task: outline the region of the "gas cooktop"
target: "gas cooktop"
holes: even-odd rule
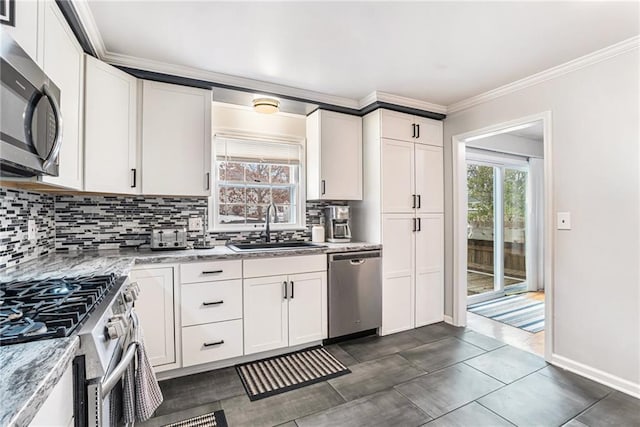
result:
[[[66,277],[43,280],[19,281],[0,283],[0,345],[14,344],[44,339],[70,336],[84,321],[92,310],[98,305],[116,283],[116,275],[106,275],[83,277]]]

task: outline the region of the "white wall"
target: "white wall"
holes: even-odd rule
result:
[[[553,211],[570,211],[572,215],[572,231],[555,231],[554,264],[554,336],[553,350],[556,354],[636,385],[640,383],[640,209],[639,58],[637,49],[451,115],[444,121],[445,155],[445,268],[445,314],[452,315],[453,228],[452,163],[451,136],[545,111],[552,112]]]
[[[288,113],[265,114],[257,113],[248,107],[244,107],[227,104],[213,103],[212,110],[212,128],[215,136],[216,131],[222,130],[243,133],[252,133],[294,138],[303,139],[306,137],[306,117],[301,115],[287,114]]]

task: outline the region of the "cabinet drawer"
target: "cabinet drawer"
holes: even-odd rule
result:
[[[325,253],[321,255],[294,256],[288,257],[278,257],[253,259],[244,261],[244,278],[259,277],[279,275],[295,274],[308,272],[327,271],[327,257]]]
[[[182,326],[189,326],[241,318],[242,316],[242,281],[239,279],[235,280],[200,283],[181,287],[181,300]]]
[[[182,264],[180,266],[180,277],[183,284],[189,283],[208,282],[220,280],[237,279],[242,278],[242,260],[235,260],[233,261],[216,261]]]
[[[183,362],[184,367],[196,365],[231,358],[243,355],[242,326],[242,319],[229,321],[188,327],[182,328],[182,340]]]

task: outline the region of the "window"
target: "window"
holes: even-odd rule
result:
[[[214,164],[215,191],[212,196],[213,228],[218,231],[231,230],[248,230],[261,229],[265,221],[267,209],[272,203],[275,205],[277,220],[272,222],[274,229],[304,228],[303,196],[300,186],[302,170],[303,147],[301,143],[256,139],[243,139],[236,137],[228,137],[216,136]]]

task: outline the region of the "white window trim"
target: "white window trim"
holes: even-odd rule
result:
[[[218,181],[216,165],[216,138],[242,139],[278,143],[298,144],[301,148],[299,168],[298,187],[296,205],[296,216],[298,220],[296,224],[282,224],[271,222],[270,227],[272,231],[297,231],[306,230],[306,139],[288,135],[274,134],[263,134],[224,129],[219,129],[212,132],[211,154],[212,176],[212,193],[208,199],[208,232],[249,232],[260,231],[264,230],[264,224],[218,224],[217,220],[218,206]]]

